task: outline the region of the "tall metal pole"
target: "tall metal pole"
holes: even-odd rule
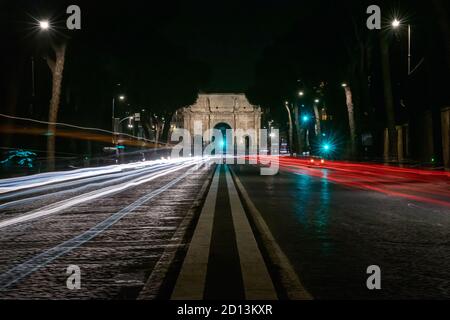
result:
[[[32,55],[31,60],[31,69],[32,73],[31,77],[32,83],[32,96],[34,100],[35,94],[35,65],[34,58]]]
[[[408,28],[408,75],[412,74],[411,73],[411,26],[409,23]]]
[[[114,122],[115,118],[115,99],[113,96],[112,103],[112,131],[115,132],[115,122],[114,124],[115,120]]]
[[[29,114],[32,115],[33,115],[35,99],[36,90],[35,89],[35,65],[34,58],[35,57],[31,56],[31,87],[32,85],[31,92],[32,90],[31,95],[32,95],[30,105]]]

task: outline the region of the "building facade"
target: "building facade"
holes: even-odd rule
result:
[[[202,132],[212,129],[216,129],[223,130],[224,128],[236,130],[240,129],[245,131],[252,130],[256,133],[256,139],[255,144],[259,146],[259,131],[261,127],[261,108],[250,104],[244,94],[199,94],[198,98],[195,104],[191,106],[182,109],[177,112],[176,126],[188,129],[192,137],[194,137],[195,126],[201,126]],[[209,141],[204,140],[207,144]]]

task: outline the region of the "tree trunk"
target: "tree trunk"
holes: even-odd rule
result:
[[[47,62],[52,72],[52,95],[49,108],[49,121],[47,137],[47,147],[48,171],[55,171],[55,147],[56,125],[54,124],[57,120],[58,113],[60,101],[62,80],[64,67],[66,46],[67,45],[63,44],[54,48],[56,60],[54,61],[47,57]]]
[[[349,120],[350,138],[351,157],[355,157],[356,155],[356,130],[355,121],[354,110],[354,106],[351,88],[348,86],[345,87],[346,102]]]
[[[160,124],[157,122],[155,126],[155,144],[154,148],[158,148],[158,146],[160,135]]]
[[[295,120],[294,120],[297,136],[297,151],[298,153],[302,153],[303,151],[303,138],[302,129],[300,124],[300,120],[299,108],[298,106],[294,106],[294,114]]]
[[[396,141],[395,114],[392,89],[391,72],[390,65],[389,46],[386,39],[380,34],[380,44],[382,64],[382,70],[384,90],[385,109],[386,109],[388,131],[389,141],[389,152],[388,157],[391,159],[397,159]]]
[[[321,134],[321,123],[319,110],[317,104],[315,104],[313,110],[314,108],[315,120],[315,133],[316,137],[319,137]]]
[[[291,111],[288,105],[285,105],[286,109],[288,113],[289,123],[289,138],[288,136],[289,142],[289,146],[291,156],[293,154],[292,150],[293,144],[293,122],[291,114]]]
[[[169,144],[170,140],[171,137],[169,137],[171,126],[172,121],[174,114],[174,112],[171,112],[165,116],[165,119],[163,123],[162,134],[162,140],[167,144]]]

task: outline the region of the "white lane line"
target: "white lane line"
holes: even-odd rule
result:
[[[93,191],[88,193],[55,203],[55,204],[33,211],[32,212],[22,216],[5,220],[0,222],[0,229],[39,218],[53,214],[76,205],[102,197],[120,192],[129,188],[138,186],[156,179],[169,173],[175,172],[188,167],[194,163],[190,162],[189,163],[176,167],[173,169],[168,169],[156,174],[150,174],[145,178],[141,178],[115,186],[105,188]]]
[[[233,176],[237,187],[245,203],[249,213],[261,237],[268,254],[271,261],[278,269],[280,276],[281,283],[286,291],[287,295],[290,300],[312,300],[313,298],[311,294],[304,287],[301,282],[291,263],[276,241],[270,230],[261,214],[252,201],[237,175],[233,171]]]
[[[229,171],[228,166],[225,166],[225,172],[234,228],[236,236],[236,242],[238,250],[245,292],[245,296],[247,300],[277,300],[278,298],[270,276],[263,258],[258,246],[250,225],[242,205],[237,191]]]
[[[188,250],[179,275],[173,292],[171,298],[173,300],[202,300],[204,296],[206,278],[210,249],[213,225],[216,202],[219,184],[219,178],[221,165],[217,165],[212,183],[203,207]]]
[[[170,188],[186,177],[191,174],[192,170],[189,171],[162,187],[142,197],[133,203],[104,220],[85,232],[36,256],[0,275],[0,290],[4,290],[13,284],[19,281],[30,274],[52,262],[57,258],[79,247],[97,236],[140,206],[156,197]],[[176,172],[182,168],[178,168]]]

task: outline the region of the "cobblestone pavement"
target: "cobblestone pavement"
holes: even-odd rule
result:
[[[0,299],[135,299],[146,281],[164,250],[173,245],[170,240],[197,197],[211,170],[209,165],[203,164],[199,167],[190,165],[173,172],[169,171],[150,181],[75,204],[51,214],[0,228]],[[123,183],[141,181],[168,168],[150,166],[125,173],[115,173],[98,177],[94,179],[88,178],[75,180],[69,185],[67,181],[38,188],[36,193],[3,200],[1,204],[36,197],[34,201],[28,201],[6,208],[0,209],[0,223],[26,216],[30,212],[42,212],[42,208],[52,208],[57,204],[87,193],[116,187]],[[69,276],[66,272],[69,265],[77,265],[81,271],[81,290],[68,290],[66,283]],[[175,169],[179,165],[170,165]]]

